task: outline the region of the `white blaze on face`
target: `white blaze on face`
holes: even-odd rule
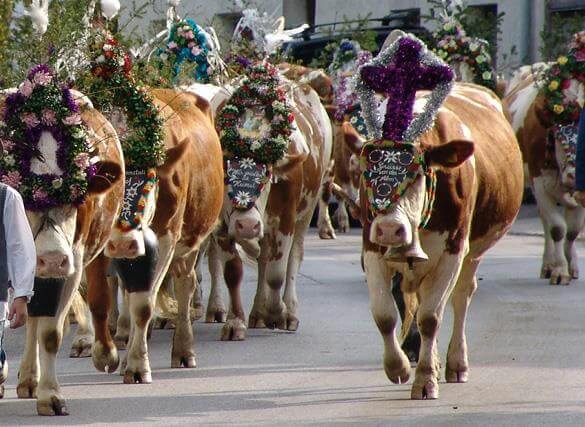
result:
[[[150,226],[154,218],[156,210],[156,203],[158,191],[158,185],[155,185],[150,195],[147,199],[143,216],[140,227],[127,231],[122,231],[116,226],[113,227],[111,234],[105,249],[105,256],[112,258],[126,258],[130,259],[142,256],[146,254],[143,229]]]
[[[259,197],[252,208],[248,210],[239,210],[234,208],[232,202],[229,198],[226,191],[222,212],[222,216],[225,222],[228,226],[228,233],[229,237],[234,238],[239,243],[246,240],[261,239],[264,235],[264,220],[266,207],[271,186],[270,182],[264,186]]]
[[[59,147],[57,142],[50,132],[44,131],[41,134],[38,144],[41,159],[36,157],[31,160],[30,168],[32,173],[38,175],[44,175],[51,174],[59,176],[63,175],[63,170],[59,167],[57,159],[57,151]]]
[[[50,209],[45,212],[34,212],[28,211],[27,216],[32,231],[35,237],[35,242],[37,257],[37,277],[50,277],[54,278],[67,277],[73,274],[75,264],[74,260],[73,245],[76,229],[77,209],[70,205],[62,207]]]
[[[421,222],[423,210],[425,206],[425,177],[419,176],[414,183],[411,184],[397,202],[393,204],[388,213],[377,215],[372,223],[370,230],[370,241],[385,247],[406,247],[412,244],[414,234],[418,232],[418,228]]]

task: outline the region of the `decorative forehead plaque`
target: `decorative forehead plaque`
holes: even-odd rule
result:
[[[118,221],[118,228],[124,231],[128,231],[136,228],[140,225],[143,218],[147,202],[157,182],[157,177],[155,169],[146,170],[133,170],[126,171],[124,199],[122,209]]]
[[[250,158],[233,158],[226,161],[226,181],[228,196],[232,202],[234,208],[241,210],[248,210],[252,208],[260,196],[263,189],[266,184],[270,179],[270,172],[268,168],[265,164],[258,163]]]

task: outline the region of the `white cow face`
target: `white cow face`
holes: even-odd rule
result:
[[[236,209],[227,192],[224,198],[224,202],[222,212],[222,216],[225,222],[228,226],[228,233],[229,237],[235,239],[238,243],[247,240],[262,239],[264,235],[264,215],[270,190],[271,184],[269,181],[261,191],[259,196],[251,206],[247,209]]]
[[[409,247],[418,244],[418,230],[422,220],[427,198],[427,180],[421,172],[408,186],[396,202],[391,203],[384,213],[376,214],[371,224],[369,237],[370,241],[384,247],[399,248],[407,252]],[[459,166],[473,154],[473,143],[465,141],[453,141],[447,144],[428,148],[424,153],[427,167],[436,168],[454,168]]]

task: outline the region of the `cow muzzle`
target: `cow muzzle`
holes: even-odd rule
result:
[[[261,237],[262,227],[262,222],[254,218],[241,218],[235,220],[234,226],[236,239],[247,239],[245,240],[253,239]]]
[[[74,264],[71,255],[56,251],[51,251],[37,256],[36,276],[40,278],[65,278],[71,276],[74,272]]]
[[[144,231],[146,228],[142,230],[134,230],[127,232],[121,232],[114,230],[113,235],[108,242],[105,249],[105,255],[110,258],[119,258],[132,259],[145,255]]]
[[[373,241],[381,246],[394,247],[401,247],[410,243],[410,234],[408,229],[402,222],[385,220],[386,221],[375,221],[373,225]]]

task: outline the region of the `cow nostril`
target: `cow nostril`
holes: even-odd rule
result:
[[[65,256],[62,261],[60,265],[60,268],[64,269],[65,268],[68,266],[68,258]]]
[[[259,222],[257,223],[256,224],[253,229],[255,230],[253,231],[259,231],[260,227],[260,223]]]
[[[395,234],[398,237],[403,237],[405,233],[405,229],[404,226],[401,225],[396,229]]]
[[[238,229],[242,229],[244,228],[243,224],[239,221],[236,221],[236,226]]]
[[[128,250],[132,251],[136,251],[138,249],[138,245],[137,241],[134,240],[130,242],[128,246]]]
[[[44,262],[43,258],[38,258],[37,260],[37,264],[40,266],[44,267],[45,265],[45,260]]]
[[[377,238],[378,237],[382,237],[384,234],[384,232],[380,226],[379,225],[376,229]]]
[[[112,242],[108,242],[108,245],[107,246],[109,251],[115,251],[115,246]]]

